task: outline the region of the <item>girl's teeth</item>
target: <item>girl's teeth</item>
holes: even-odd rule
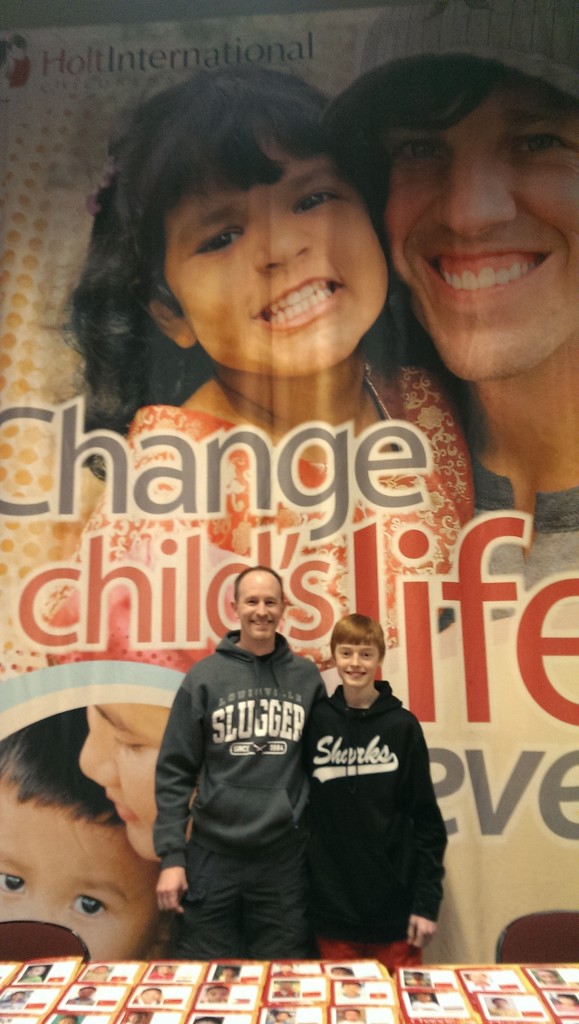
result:
[[[308,284],[298,291],[292,292],[281,301],[273,303],[269,309],[269,313],[266,317],[269,323],[280,325],[289,322],[295,317],[306,311],[333,294],[332,286],[326,282],[318,282],[314,284]]]
[[[459,274],[455,272],[451,274],[444,270],[440,271],[446,283],[456,290],[472,291],[490,288],[496,285],[506,285],[509,281],[516,280],[527,274],[531,268],[532,264],[516,262],[509,268],[502,268],[497,271],[490,267],[485,267],[476,274],[470,270],[466,270]]]

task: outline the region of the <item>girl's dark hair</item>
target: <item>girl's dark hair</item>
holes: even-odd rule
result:
[[[85,268],[72,297],[70,323],[74,344],[84,357],[87,398],[87,428],[104,427],[125,433],[138,407],[157,402],[179,405],[211,374],[211,362],[199,346],[183,352],[159,331],[146,309],[152,299],[159,299],[178,315],[181,311],[164,280],[164,219],[185,195],[206,194],[216,187],[248,189],[257,184],[275,183],[283,172],[271,154],[272,148],[301,159],[330,151],[319,122],[327,100],[321,92],[290,74],[256,67],[203,72],[154,96],[131,113],[126,130],[109,148],[115,164],[111,182],[96,197],[97,210]]]
[[[41,806],[65,808],[75,819],[86,819],[112,825],[121,825],[113,805],[106,796],[104,789],[83,774],[79,766],[79,757],[88,733],[86,708],[77,708],[48,717],[21,729],[0,742],[0,779],[7,784],[17,786],[17,799],[22,802],[32,800]]]

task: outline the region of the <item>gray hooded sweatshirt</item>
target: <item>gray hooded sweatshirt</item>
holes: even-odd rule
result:
[[[154,844],[163,868],[186,864],[186,834],[192,817],[196,844],[217,852],[244,857],[260,856],[284,845],[288,836],[299,823],[309,796],[301,743],[305,723],[313,702],[325,693],[319,672],[313,663],[292,653],[284,637],[277,633],[275,648],[270,655],[258,656],[236,645],[240,633],[230,631],[213,654],[191,668],[177,692],[160,750],[156,773],[157,818],[154,829]]]

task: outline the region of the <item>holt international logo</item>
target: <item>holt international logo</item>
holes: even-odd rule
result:
[[[27,52],[27,42],[24,36],[16,33],[7,38],[0,38],[0,77],[7,80],[10,88],[19,88],[25,85],[29,77],[31,64]]]

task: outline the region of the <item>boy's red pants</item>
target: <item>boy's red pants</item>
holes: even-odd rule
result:
[[[320,958],[324,960],[350,960],[363,958],[377,960],[385,966],[393,975],[396,967],[407,967],[420,966],[422,962],[422,952],[420,948],[409,944],[405,939],[389,943],[358,942],[345,940],[330,939],[317,936],[316,939]]]

